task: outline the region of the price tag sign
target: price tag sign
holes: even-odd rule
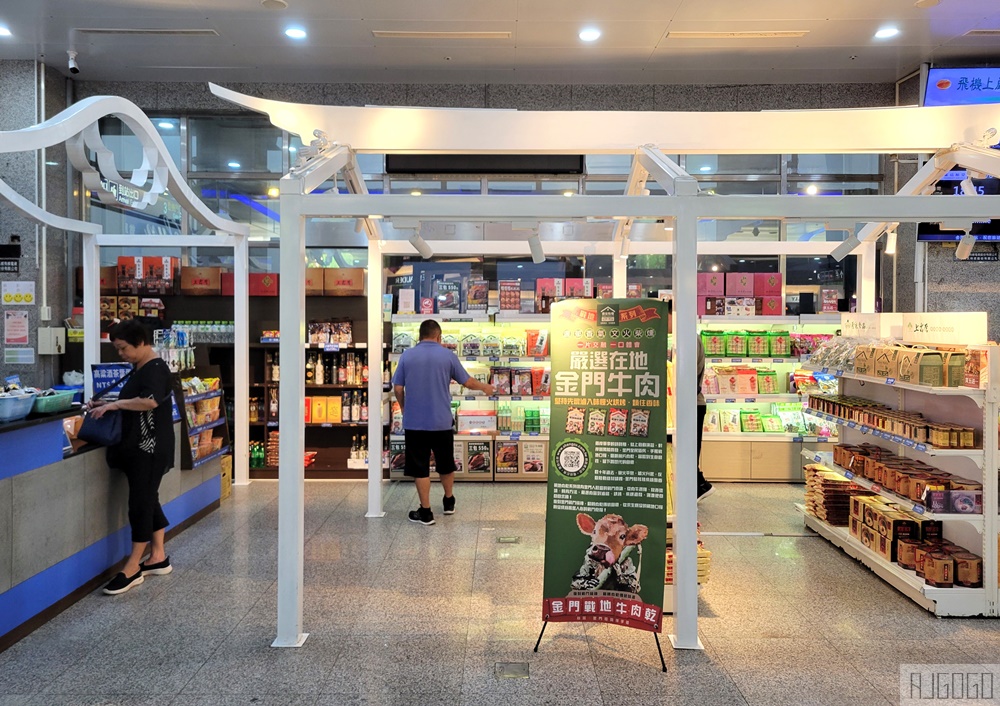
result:
[[[801,442],[803,441],[803,437],[801,436],[796,436],[792,438],[793,443],[794,442]]]
[[[725,401],[725,403],[735,403],[738,401],[734,398],[726,398]]]
[[[815,456],[814,454],[813,460],[816,462],[821,462],[822,460],[821,456],[817,454]]]
[[[740,358],[732,358],[732,361],[730,362],[737,363],[742,363],[744,359]]]
[[[509,360],[511,363],[520,362],[520,358],[518,357],[510,357]]]
[[[817,443],[826,443],[829,439],[826,437],[817,437]]]
[[[908,447],[912,449],[915,445],[915,443],[913,440],[909,439],[904,439],[903,444]]]
[[[893,435],[892,440],[897,443],[902,444],[904,440],[903,438],[897,435]]]
[[[868,434],[869,430],[868,427],[862,426],[860,429],[862,434]]]
[[[857,423],[853,421],[849,421],[848,423],[847,421],[847,426],[852,429],[858,428],[857,427]]]
[[[894,385],[897,379],[893,378],[886,378],[886,384],[889,385]]]
[[[497,356],[490,356],[489,359],[490,362],[499,362],[500,358]]]
[[[842,370],[837,370],[835,373],[836,377],[842,377],[844,373],[844,371]]]
[[[882,492],[882,488],[880,485],[876,484],[872,484],[871,489],[874,492],[878,493]]]
[[[271,427],[276,427],[278,426],[278,422],[274,421],[271,421],[267,422],[266,426]]]
[[[844,471],[844,475],[847,479],[851,480],[855,478],[855,474],[853,472],[849,471]]]
[[[328,343],[323,346],[323,350],[326,352],[340,352],[340,345],[336,343]]]
[[[743,401],[746,403],[754,403],[756,402],[756,398],[747,398]]]
[[[826,374],[829,372],[829,368],[825,367],[821,369],[821,373]]]
[[[332,428],[334,424],[330,423],[322,423],[320,426],[323,428]]]
[[[519,396],[511,396],[511,401],[521,401],[523,397]]]
[[[925,507],[921,505],[917,504],[913,505],[912,511],[917,514],[921,514],[921,515],[925,514]]]
[[[927,447],[926,444],[916,444],[916,447],[915,447],[918,451],[925,452],[927,451]]]
[[[714,358],[709,361],[712,363],[723,363],[724,361],[723,359],[719,358]]]

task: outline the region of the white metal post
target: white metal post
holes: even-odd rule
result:
[[[249,485],[249,367],[248,363],[249,347],[248,274],[248,237],[236,237],[233,247],[234,261],[234,316],[235,386],[234,395],[235,423],[233,443],[233,456],[235,464],[235,485]]]
[[[674,633],[669,636],[675,649],[703,649],[698,633],[697,536],[697,490],[696,485],[697,457],[696,447],[697,315],[696,293],[697,287],[697,216],[686,206],[677,216],[674,234],[673,275],[674,316],[676,417],[674,437],[675,487],[673,532],[674,538]]]
[[[613,298],[625,298],[627,294],[627,258],[619,257],[616,247],[612,256],[613,260],[612,273]]]
[[[369,255],[367,279],[368,327],[368,365],[369,369],[368,400],[369,419],[368,424],[369,451],[368,472],[368,504],[366,518],[380,518],[385,516],[382,505],[383,471],[382,467],[383,435],[384,431],[382,413],[383,388],[382,381],[383,335],[384,326],[382,321],[381,302],[386,283],[381,240],[370,240],[369,245]]]
[[[876,241],[865,241],[856,249],[858,260],[858,303],[857,312],[862,313],[874,313],[877,293],[875,272],[876,268],[877,248]]]
[[[993,616],[1000,614],[1000,599],[997,568],[998,556],[998,531],[1000,531],[1000,516],[995,505],[998,495],[998,459],[1000,455],[998,451],[998,427],[996,422],[1000,408],[1000,400],[997,395],[998,386],[997,382],[1000,378],[1000,347],[990,345],[988,355],[989,383],[985,393],[984,407],[983,446],[984,452],[983,475],[984,519],[983,532],[983,582],[986,600],[986,615]]]
[[[915,245],[914,256],[914,312],[920,313],[926,311],[926,280],[925,276],[926,264],[927,243],[917,241]]]
[[[90,371],[92,364],[100,362],[100,313],[99,309],[100,297],[99,285],[100,257],[96,234],[83,233],[82,240],[83,293],[84,329],[83,371],[84,375],[84,399],[89,400],[94,393]]]
[[[277,635],[272,647],[300,647],[309,635],[302,632],[304,545],[304,438],[305,254],[305,223],[300,210],[302,181],[285,176],[281,181],[281,215],[279,311],[280,342],[279,425],[280,431],[279,454],[278,577]]]

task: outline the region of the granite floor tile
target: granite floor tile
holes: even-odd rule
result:
[[[48,695],[36,696],[29,701],[30,706],[52,706],[55,702],[62,706],[161,706],[165,703],[172,703],[172,697],[156,696],[143,696],[125,695],[118,693],[108,692],[103,694],[85,694],[81,695],[69,694],[60,694],[57,701],[53,701],[53,696]],[[0,704],[6,706],[6,702],[0,696]]]
[[[355,635],[344,641],[335,663],[329,668],[319,693],[361,693],[380,692],[384,689],[402,688],[419,686],[423,691],[454,696],[462,689],[463,671],[457,667],[465,659],[466,645],[464,632],[456,635],[429,636],[413,634],[391,635]]]
[[[182,695],[177,696],[171,701],[169,706],[317,706],[319,696],[313,694],[289,694],[273,695],[269,694],[249,695]],[[343,702],[347,705],[351,702]]]
[[[28,695],[10,694],[0,694],[0,706],[28,706],[32,700],[32,696]]]

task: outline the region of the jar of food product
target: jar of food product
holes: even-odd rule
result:
[[[944,552],[933,552],[927,554],[924,563],[924,574],[925,582],[929,585],[942,588],[953,587],[954,583],[955,565],[955,561],[952,556]]]
[[[959,552],[951,555],[955,562],[955,576],[954,580],[956,584],[965,587],[975,588],[982,587],[983,583],[982,564],[982,558],[970,552]]]
[[[899,539],[897,542],[897,562],[902,568],[912,570],[916,569],[916,550],[921,544],[919,540],[907,539]]]

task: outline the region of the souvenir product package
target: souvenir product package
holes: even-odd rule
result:
[[[605,436],[605,431],[607,414],[606,410],[598,408],[593,408],[588,411],[587,428],[587,433],[592,435]]]
[[[527,345],[525,354],[532,356],[549,356],[549,332],[546,330],[527,330]]]
[[[634,409],[631,412],[631,422],[629,431],[629,435],[633,437],[648,437],[649,433],[649,417],[650,415],[648,410]]]
[[[551,375],[549,371],[543,368],[537,367],[531,369],[532,381],[532,393],[536,396],[549,396],[551,385]]]
[[[574,407],[569,407],[567,413],[565,432],[569,434],[580,434],[584,432],[585,412],[584,408]]]
[[[495,389],[495,395],[511,395],[511,372],[510,368],[495,367],[491,369],[491,384]]]
[[[609,413],[608,430],[608,436],[625,437],[627,430],[627,410],[619,408],[612,408]]]
[[[510,373],[511,383],[511,395],[532,396],[532,373],[530,369],[524,368],[512,368]]]

